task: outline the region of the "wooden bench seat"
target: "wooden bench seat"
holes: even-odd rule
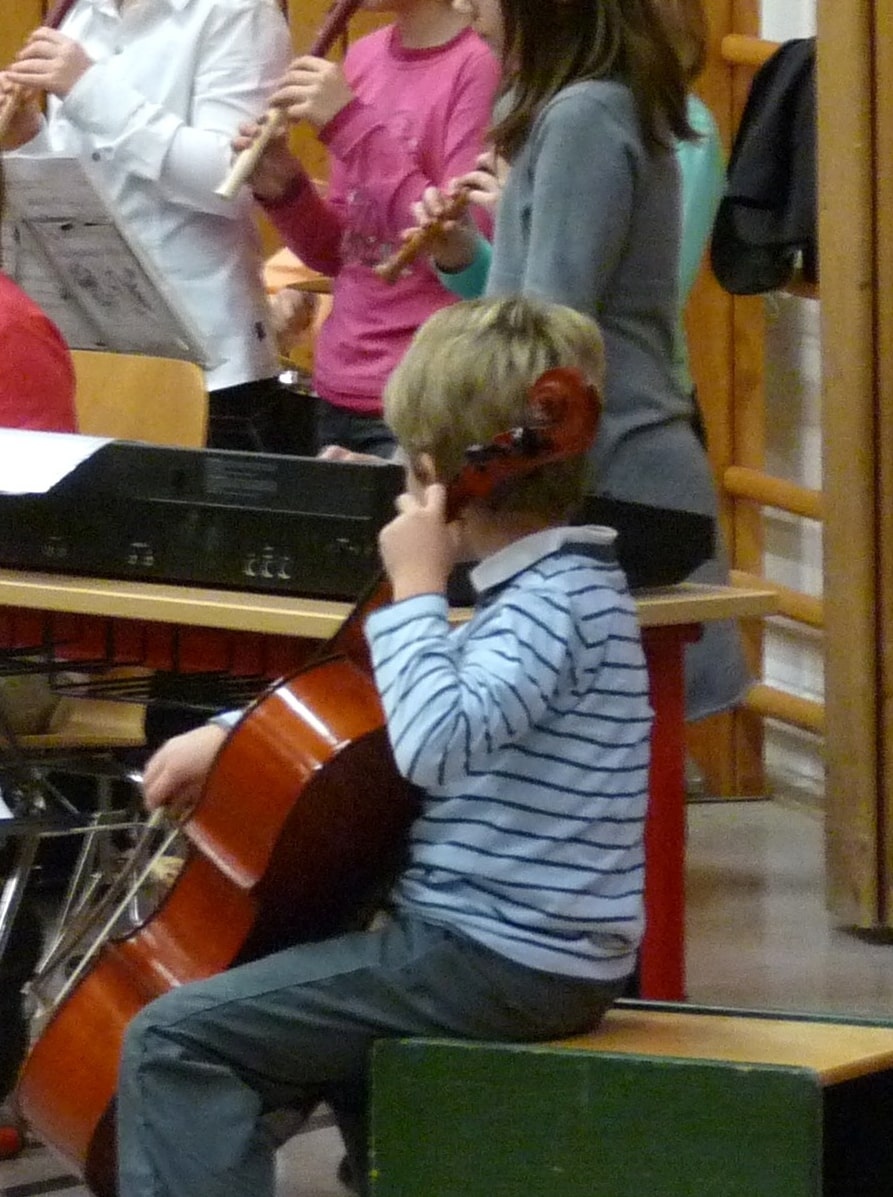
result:
[[[618,1007],[610,1012],[598,1032],[548,1044],[566,1049],[729,1062],[809,1069],[826,1085],[893,1068],[893,1026],[856,1023],[843,1023],[739,1013],[696,1012]]]

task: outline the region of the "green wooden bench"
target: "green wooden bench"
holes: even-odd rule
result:
[[[376,1197],[893,1197],[893,1024],[701,1009],[680,1005],[624,1002],[611,1011],[597,1034],[543,1045],[472,1044],[448,1040],[383,1041],[376,1047],[373,1074],[373,1192]]]

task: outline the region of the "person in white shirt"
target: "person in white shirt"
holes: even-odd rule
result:
[[[305,450],[306,403],[279,382],[279,359],[261,274],[262,260],[249,192],[227,201],[214,194],[231,165],[231,142],[240,124],[258,117],[292,56],[289,29],[276,0],[77,0],[58,29],[38,28],[0,79],[0,92],[23,87],[28,93],[8,131],[2,148],[32,154],[51,152],[79,158],[119,219],[126,234],[143,249],[200,334],[208,353],[207,383],[211,398],[210,445],[275,452]],[[48,96],[46,120],[36,101],[41,91]]]

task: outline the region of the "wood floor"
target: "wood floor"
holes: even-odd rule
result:
[[[772,802],[722,803],[705,801],[688,807],[688,917],[687,986],[691,1002],[740,1008],[831,1012],[893,1019],[893,944],[835,927],[825,912],[823,898],[823,829],[820,815],[811,809]],[[280,1197],[344,1197],[346,1191],[335,1178],[341,1152],[337,1133],[321,1111],[301,1133],[289,1140],[280,1152]],[[20,1158],[0,1163],[0,1185],[6,1197],[87,1196],[68,1169],[40,1145],[33,1142]]]
[[[690,1001],[728,1006],[845,1014],[893,1019],[893,938],[889,933],[871,935],[836,926],[824,908],[824,824],[817,809],[771,802],[704,802],[688,807],[687,880],[687,993]]]

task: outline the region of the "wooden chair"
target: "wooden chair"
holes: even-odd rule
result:
[[[87,350],[73,350],[76,378],[76,406],[80,432],[84,434],[191,448],[205,447],[208,418],[208,399],[203,373],[195,363],[180,360]]]
[[[263,276],[266,289],[271,299],[287,287],[311,293],[319,296],[312,324],[288,345],[283,345],[280,337],[280,354],[285,365],[289,365],[308,374],[312,373],[314,352],[317,336],[332,307],[332,280],[309,267],[288,248],[282,247],[265,261]]]

